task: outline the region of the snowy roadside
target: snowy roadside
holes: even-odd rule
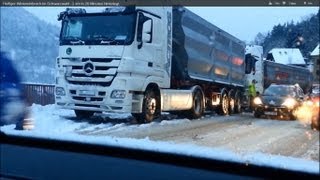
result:
[[[225,148],[212,148],[189,144],[180,144],[170,141],[165,142],[153,141],[148,138],[139,139],[129,138],[121,138],[109,136],[94,136],[82,135],[76,132],[82,129],[88,130],[93,129],[115,129],[118,131],[130,131],[130,129],[135,127],[148,129],[154,126],[161,126],[165,125],[190,123],[190,121],[185,119],[176,119],[168,121],[156,122],[140,125],[132,125],[128,126],[126,122],[115,123],[107,122],[93,124],[86,122],[78,122],[65,117],[73,117],[74,115],[73,111],[60,109],[56,109],[54,105],[41,106],[39,105],[34,105],[31,107],[33,117],[35,121],[35,129],[28,131],[18,131],[14,130],[14,125],[3,126],[0,130],[7,134],[53,139],[70,141],[74,141],[93,144],[106,145],[156,151],[180,154],[191,156],[209,158],[227,161],[240,162],[248,165],[253,164],[265,166],[279,167],[279,168],[316,173],[319,173],[319,162],[309,160],[290,157],[260,153],[240,154]],[[122,115],[112,114],[112,118],[124,119],[129,115]]]

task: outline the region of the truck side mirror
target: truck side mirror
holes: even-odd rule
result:
[[[245,74],[250,74],[252,71],[251,54],[246,54],[245,57]]]
[[[245,74],[250,74],[253,70],[254,74],[256,69],[255,67],[255,64],[257,60],[250,54],[246,54],[245,57]]]
[[[152,39],[151,40],[152,26],[152,20],[150,19],[146,21],[143,24],[142,37],[142,41],[146,43],[150,43]]]

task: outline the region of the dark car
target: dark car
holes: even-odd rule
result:
[[[0,126],[12,124],[16,124],[16,129],[20,130],[24,129],[23,128],[24,119],[27,114],[26,108],[26,104],[23,95],[23,88],[20,81],[20,78],[10,59],[6,56],[4,52],[1,52],[0,57],[0,63],[1,61],[0,70],[0,122]]]
[[[293,120],[297,118],[296,117],[294,113],[297,108],[302,105],[305,96],[304,95],[303,90],[298,86],[300,85],[279,85],[273,84],[268,87],[260,97],[256,97],[254,100],[254,115],[255,117],[259,117],[263,115],[274,116],[286,116]]]

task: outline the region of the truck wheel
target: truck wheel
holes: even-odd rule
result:
[[[143,102],[142,113],[136,114],[132,114],[136,119],[138,122],[139,123],[149,123],[153,121],[153,120],[159,112],[159,97],[158,99],[155,93],[152,89],[147,89],[149,90],[146,90]]]
[[[233,91],[230,91],[229,94],[229,114],[234,114],[235,110],[235,97]]]
[[[228,96],[226,92],[223,92],[220,99],[221,99],[221,103],[218,109],[218,114],[222,115],[226,115],[229,114],[229,100]]]
[[[235,97],[235,108],[234,109],[235,113],[241,113],[241,106],[240,93],[238,92],[236,92]]]
[[[78,110],[74,110],[77,118],[81,119],[85,118],[89,118],[93,116],[94,112],[95,111],[90,111]]]
[[[201,90],[197,89],[197,91],[196,89],[193,95],[193,105],[189,112],[189,115],[191,119],[197,119],[201,117],[204,111],[203,95],[202,94]]]

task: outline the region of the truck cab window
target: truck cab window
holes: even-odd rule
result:
[[[72,22],[71,20],[67,27],[67,31],[70,36],[75,37],[81,37],[82,31],[82,23],[79,21],[77,21],[73,20]]]
[[[153,23],[152,19],[146,16],[142,13],[140,11],[138,18],[137,38],[137,42],[139,42],[138,48],[140,49],[142,47],[143,41],[143,34],[147,34],[151,37],[149,37],[149,41],[146,41],[146,43],[152,43],[152,37],[153,27]],[[150,30],[147,30],[148,29]]]

